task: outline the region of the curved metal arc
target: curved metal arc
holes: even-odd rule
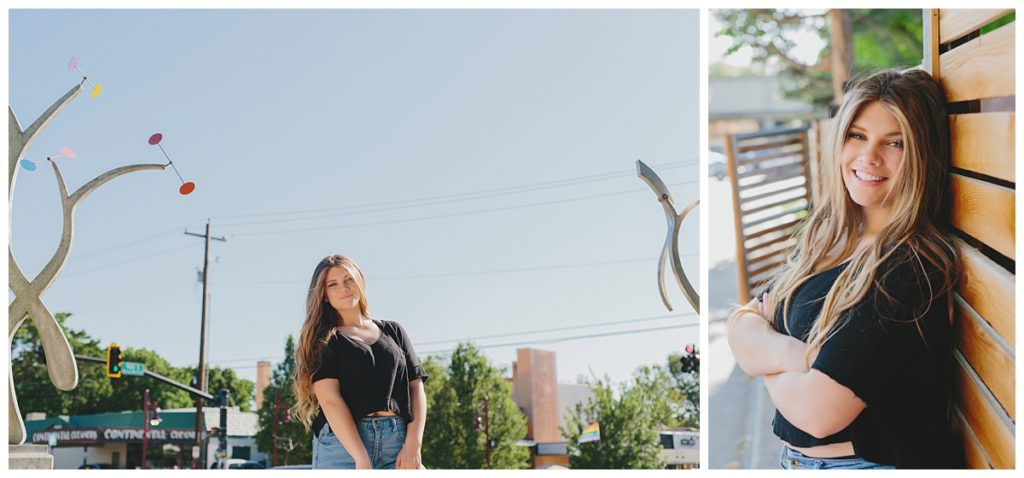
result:
[[[660,201],[667,201],[672,210],[673,216],[675,216],[674,209],[674,203],[667,187],[657,174],[653,170],[640,160],[637,160],[636,163],[638,176],[658,195]]]
[[[685,208],[678,216],[674,227],[672,245],[669,252],[672,256],[673,271],[678,283],[680,286],[684,295],[692,306],[695,312],[700,313],[700,303],[699,296],[686,275],[681,263],[681,259],[678,255],[678,247],[679,229],[686,216],[698,206],[700,200],[696,200]]]
[[[656,173],[639,159],[636,163],[638,176],[657,194],[665,212],[668,225],[667,235],[659,258],[658,275],[658,282],[660,297],[669,311],[673,310],[666,293],[665,286],[665,267],[671,267],[679,287],[695,311],[699,314],[700,310],[699,296],[683,270],[678,252],[678,240],[679,230],[682,222],[689,213],[698,206],[699,200],[692,203],[677,215],[671,196],[665,184]]]

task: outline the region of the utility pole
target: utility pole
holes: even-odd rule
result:
[[[197,371],[197,388],[203,392],[207,392],[206,373],[206,333],[208,321],[208,266],[210,255],[210,240],[227,241],[224,237],[215,238],[210,236],[210,223],[208,219],[206,226],[205,234],[198,234],[185,231],[186,235],[204,238],[205,242],[204,255],[204,264],[202,273],[203,291],[201,317],[201,330],[199,356]],[[200,396],[196,401],[195,426],[195,446],[200,448],[200,457],[198,461],[193,461],[193,469],[198,468],[199,463],[205,463],[206,452],[202,438],[202,419],[204,399]]]
[[[483,402],[483,408],[482,413],[478,408],[476,419],[476,431],[485,431],[485,457],[486,469],[491,469],[491,455],[492,441],[489,428],[489,397],[484,395]]]
[[[486,441],[486,466],[489,471],[491,468],[491,438],[489,426],[489,397],[485,396],[483,401],[484,409],[484,421]]]

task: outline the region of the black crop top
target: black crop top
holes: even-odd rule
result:
[[[323,350],[319,367],[312,377],[312,382],[324,379],[339,379],[341,395],[356,421],[376,411],[392,411],[409,422],[413,421],[409,382],[419,379],[425,381],[429,378],[418,359],[403,327],[398,322],[373,320],[381,331],[380,338],[372,344],[355,340],[340,332],[335,333]],[[313,422],[313,432],[317,435],[327,421],[322,409]]]
[[[792,425],[778,410],[773,422],[773,432],[788,444],[803,448],[851,441],[856,455],[869,461],[904,468],[959,468],[963,466],[963,453],[947,419],[952,377],[952,327],[949,321],[950,304],[948,294],[930,299],[929,287],[920,264],[905,248],[896,251],[876,272],[876,283],[862,301],[847,312],[847,323],[823,345],[811,367],[827,375],[863,400],[868,405],[848,427],[830,436],[818,439]],[[812,324],[820,313],[825,296],[848,263],[843,263],[813,276],[794,292],[787,319],[792,336],[806,342]],[[942,288],[940,271],[923,260],[933,291]],[[782,310],[781,303],[776,312],[776,331],[786,334],[781,322]],[[924,315],[915,324],[913,319],[923,311]]]

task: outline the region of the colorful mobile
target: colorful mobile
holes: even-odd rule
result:
[[[47,159],[52,160],[61,157],[65,157],[69,159],[76,159],[76,153],[68,147],[64,147],[60,149],[60,153],[56,155],[52,156],[48,156]],[[22,159],[19,163],[23,169],[30,171],[35,171],[37,167],[35,162],[27,159]]]
[[[149,138],[148,143],[151,145],[157,145],[168,160],[168,165],[170,165],[181,181],[182,185],[179,189],[179,193],[182,195],[187,195],[193,192],[196,186],[194,182],[185,182],[162,146],[161,143],[163,137],[161,133],[155,133]]]
[[[83,76],[83,81],[87,82],[93,88],[91,94],[92,97],[95,98],[99,95],[102,88],[102,84],[94,84],[90,81],[85,73],[78,67],[79,61],[77,57],[72,57],[68,65],[68,71],[76,70]]]

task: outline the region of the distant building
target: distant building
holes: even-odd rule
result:
[[[726,135],[745,133],[780,127],[786,124],[808,122],[816,119],[828,117],[828,112],[816,110],[811,104],[783,98],[781,79],[776,76],[745,76],[737,77],[711,76],[709,80],[709,122],[708,127],[709,147],[712,151],[723,152],[724,139]]]
[[[592,397],[589,387],[582,385],[558,384],[557,379],[556,353],[529,348],[517,349],[517,360],[513,363],[512,394],[513,400],[527,416],[528,432],[524,443],[530,447],[531,468],[557,468],[570,466],[566,439],[562,436],[560,427],[565,423],[563,415],[565,409],[571,407]]]
[[[660,453],[661,458],[665,460],[669,469],[694,469],[699,468],[699,462],[700,458],[699,449],[700,435],[699,430],[691,428],[679,428],[671,430],[660,431],[661,444],[663,449]]]
[[[517,360],[513,362],[512,393],[513,400],[527,416],[528,430],[524,444],[530,447],[531,468],[571,468],[566,437],[562,436],[560,427],[565,427],[568,415],[576,404],[586,402],[594,396],[587,385],[557,383],[556,353],[529,348],[517,349]],[[699,467],[699,431],[690,427],[660,431],[661,442],[663,449],[660,454],[670,469],[686,469]]]
[[[33,444],[49,444],[54,458],[54,469],[75,469],[85,464],[105,464],[117,469],[141,468],[144,423],[142,412],[127,411],[125,412],[51,417],[46,418],[40,414],[28,414],[25,424],[28,441]],[[160,423],[150,427],[147,460],[152,468],[186,467],[191,461],[192,449],[195,439],[195,409],[179,409],[159,411]],[[228,409],[227,457],[266,461],[266,455],[258,450],[255,444],[257,425],[256,412],[240,412],[236,406]],[[219,408],[205,408],[200,437],[206,442],[208,463],[215,461],[218,439],[209,437],[209,426],[219,424]]]

